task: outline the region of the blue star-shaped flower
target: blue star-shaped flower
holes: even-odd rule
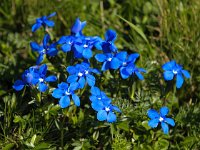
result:
[[[54,26],[54,22],[50,20],[47,20],[50,18],[56,15],[56,12],[53,13],[48,16],[43,16],[39,18],[36,19],[36,23],[32,26],[32,32],[34,32],[42,26],[45,27],[47,26],[52,27]]]
[[[74,93],[76,89],[77,90],[79,86],[79,84],[77,83],[72,83],[69,85],[68,83],[62,82],[59,85],[58,83],[58,88],[53,91],[52,96],[55,98],[61,99],[59,101],[59,106],[60,104],[61,108],[65,108],[69,106],[70,104],[70,98],[71,96],[73,100],[75,105],[78,106],[80,106],[80,100],[78,96]]]
[[[83,29],[86,25],[86,21],[82,22],[81,22],[79,18],[77,18],[74,23],[72,27],[71,26],[71,31],[72,35],[77,36],[82,36],[82,31]]]
[[[102,44],[102,48],[104,53],[106,53],[117,52],[117,48],[114,43],[117,37],[117,35],[115,31],[110,29],[111,30],[107,30],[105,34],[105,40]]]
[[[169,80],[173,80],[174,77],[176,77],[176,86],[177,88],[181,88],[182,85],[184,81],[183,74],[186,78],[190,78],[190,75],[188,71],[183,69],[183,67],[175,62],[173,59],[172,61],[165,63],[162,67],[162,68],[165,72],[163,73],[164,79],[168,81]]]
[[[67,67],[67,72],[71,75],[67,78],[67,82],[69,83],[78,82],[79,84],[79,88],[83,88],[85,86],[86,80],[89,86],[94,86],[95,84],[96,79],[95,78],[92,74],[92,73],[99,74],[99,71],[96,69],[90,68],[90,64],[86,62],[82,62],[81,64],[78,64],[74,66],[71,66]]]
[[[150,119],[151,119],[148,123],[148,124],[150,127],[155,128],[157,127],[159,123],[161,123],[162,131],[163,129],[164,134],[168,134],[169,130],[168,124],[172,126],[175,126],[175,123],[173,119],[169,118],[166,117],[167,113],[168,115],[169,109],[166,107],[162,107],[160,110],[160,115],[159,112],[158,114],[156,110],[152,109],[148,110],[147,114]]]
[[[53,43],[49,45],[48,44],[48,43],[50,39],[50,38],[49,34],[47,34],[44,36],[43,43],[44,44],[40,45],[39,44],[35,42],[31,42],[30,45],[33,51],[35,51],[39,53],[39,57],[37,59],[36,64],[38,65],[43,61],[45,53],[46,54],[50,56],[55,56],[58,52],[58,50],[56,48],[57,43]]]
[[[47,69],[47,65],[45,64],[41,66],[35,66],[28,68],[30,69],[25,70],[25,71],[22,75],[22,80],[18,80],[14,83],[13,88],[18,91],[22,90],[26,85],[29,86],[36,86],[40,92],[44,92],[48,89],[48,85],[47,87],[46,83],[51,82],[55,82],[57,80],[56,76],[52,75],[51,75],[47,77],[46,78]]]

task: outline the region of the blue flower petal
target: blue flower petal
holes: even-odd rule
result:
[[[47,53],[49,56],[53,56],[57,55],[58,51],[56,48],[50,48],[47,52]]]
[[[105,40],[108,41],[114,42],[116,40],[117,36],[116,31],[110,29],[106,31],[105,36]]]
[[[101,110],[100,111],[99,110],[97,114],[97,118],[99,121],[103,121],[107,119],[107,112],[105,110]]]
[[[134,63],[139,56],[139,54],[137,53],[136,53],[129,55],[129,56],[127,60],[127,62],[133,62]]]
[[[75,105],[79,107],[80,105],[80,101],[79,97],[75,94],[73,94],[72,97],[73,100]]]
[[[71,50],[71,44],[65,43],[67,44],[63,44],[61,47],[61,49],[63,52],[67,52]]]
[[[52,27],[56,24],[52,21],[50,20],[45,20],[44,22],[47,26]]]
[[[126,51],[122,51],[116,54],[116,59],[117,57],[120,61],[125,62],[125,61],[127,57],[127,52]]]
[[[121,113],[121,110],[116,106],[112,106],[112,109],[120,113]]]
[[[42,53],[40,54],[39,55],[39,56],[36,61],[36,65],[38,65],[42,62],[44,58],[44,54]]]
[[[73,33],[77,33],[80,32],[82,28],[80,19],[78,18],[77,18],[71,29],[72,34]]]
[[[89,59],[92,57],[92,50],[88,48],[86,49],[84,49],[82,54],[84,58]]]
[[[73,83],[71,83],[69,87],[69,89],[70,91],[74,91],[78,89],[79,85],[79,83],[75,82]]]
[[[48,88],[48,86],[44,83],[39,83],[39,91],[41,92],[45,92]]]
[[[169,109],[168,108],[164,106],[164,108],[163,106],[160,110],[161,117],[162,115],[163,117],[167,115],[169,111]]]
[[[32,32],[34,32],[42,26],[42,24],[40,23],[35,23],[32,27]]]
[[[56,12],[54,12],[48,16],[46,17],[48,18],[52,17],[56,15]]]
[[[161,126],[164,133],[164,134],[168,134],[169,130],[169,128],[167,124],[163,122],[161,122]]]
[[[172,61],[165,63],[162,67],[163,70],[168,71],[172,71],[176,63],[175,61]]]
[[[75,74],[76,72],[76,68],[73,66],[68,66],[67,69],[66,69],[69,74]]]
[[[114,69],[118,69],[120,66],[122,62],[120,61],[118,60],[120,59],[118,59],[114,57],[113,57],[110,63],[110,68]]]
[[[166,71],[162,74],[164,75],[164,79],[168,81],[168,80],[172,80],[174,76],[174,73],[171,71]]]
[[[78,78],[77,75],[71,75],[67,78],[67,82],[70,83],[76,82]]]
[[[60,98],[64,95],[64,91],[60,89],[57,89],[53,90],[52,96],[55,98]]]
[[[112,112],[110,111],[107,116],[107,121],[110,123],[115,122],[117,118],[116,119],[116,115]]]
[[[104,71],[108,70],[110,67],[110,62],[109,61],[105,61],[102,66],[101,70]]]
[[[82,54],[84,49],[83,46],[75,44],[74,47],[77,52],[81,54]]]
[[[89,74],[86,76],[86,79],[89,86],[94,86],[95,84],[95,77]]]
[[[173,126],[175,126],[175,123],[173,119],[169,118],[165,118],[165,120],[164,121],[170,125]]]
[[[35,51],[39,51],[37,52],[41,51],[41,47],[38,43],[34,42],[31,42],[30,45],[32,50]]]
[[[40,75],[44,75],[45,77],[47,70],[47,66],[48,65],[45,64],[41,65],[39,69],[39,73]]]
[[[69,106],[70,104],[70,100],[69,96],[65,95],[64,97],[63,95],[59,101],[59,105],[62,107],[60,108],[65,108]]]
[[[138,71],[135,71],[135,73],[140,80],[144,80],[144,78],[142,74]]]
[[[23,81],[22,80],[19,80],[15,81],[14,85],[12,87],[17,91],[19,91],[23,89],[25,85]]]
[[[97,97],[93,95],[92,94],[89,98],[92,103],[94,101],[97,100]]]
[[[102,94],[99,92],[101,92],[99,88],[94,86],[92,88],[91,86],[91,91],[89,92],[93,93],[91,94],[96,96]]]
[[[148,121],[148,125],[152,128],[156,128],[158,126],[159,120],[158,118],[154,119]]]
[[[68,88],[68,84],[64,82],[60,82],[62,83],[58,84],[58,88],[63,89],[67,89]]]
[[[126,68],[125,67],[121,67],[120,70],[120,74],[123,79],[127,79],[130,75],[126,70]]]
[[[45,34],[44,38],[43,39],[43,46],[46,50],[47,46],[47,42],[48,43],[50,39],[50,35],[49,34]]]
[[[153,119],[161,117],[160,116],[157,112],[157,111],[153,109],[149,109],[151,110],[148,110],[147,114],[149,118]]]
[[[181,87],[184,81],[183,77],[179,72],[177,75],[176,83],[176,87],[179,88]]]
[[[186,70],[182,70],[183,75],[187,78],[190,78],[190,73]]]
[[[55,82],[57,79],[57,77],[53,75],[48,76],[45,80],[47,82]]]
[[[97,99],[96,100],[94,99],[91,105],[94,110],[99,111],[103,109],[104,107],[104,106],[103,102]]]
[[[80,86],[78,87],[82,89],[85,85],[85,79],[86,78],[82,77],[78,80],[79,85]]]
[[[106,56],[103,54],[96,54],[95,57],[96,60],[100,62],[104,62],[106,60]]]

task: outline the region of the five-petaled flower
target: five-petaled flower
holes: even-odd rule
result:
[[[18,80],[14,83],[13,88],[18,91],[22,90],[26,85],[28,86],[37,87],[40,92],[45,92],[48,88],[47,84],[45,83],[51,82],[55,82],[57,80],[56,76],[52,75],[46,77],[47,70],[47,66],[45,63],[44,65],[38,66],[33,66],[26,70],[25,71],[22,75],[22,80]]]
[[[120,113],[121,112],[119,108],[118,107],[111,104],[111,100],[106,96],[104,92],[100,91],[100,89],[96,87],[92,87],[91,89],[92,97],[91,95],[90,99],[92,103],[91,105],[94,110],[97,111],[97,118],[99,121],[103,121],[107,120],[107,122],[111,123],[116,121],[116,115],[112,112],[115,111],[116,111]]]
[[[69,83],[78,82],[79,84],[79,88],[83,88],[85,86],[86,80],[89,86],[94,86],[95,84],[96,79],[95,78],[92,74],[92,73],[99,74],[100,72],[96,69],[90,68],[90,64],[86,62],[82,62],[81,64],[77,64],[74,66],[68,66],[67,68],[67,72],[71,75],[67,78],[67,82]]]
[[[45,53],[46,54],[50,56],[55,56],[58,52],[57,48],[56,47],[57,43],[53,43],[49,45],[48,44],[48,43],[50,39],[50,38],[49,34],[47,34],[44,36],[43,43],[44,44],[40,45],[39,44],[35,42],[31,42],[30,45],[33,51],[35,51],[39,53],[39,55],[37,59],[36,64],[38,65],[43,61]]]
[[[168,124],[172,126],[175,126],[175,123],[173,119],[169,118],[166,117],[167,113],[168,115],[169,109],[167,107],[163,107],[160,109],[160,113],[159,114],[156,110],[152,109],[148,110],[148,112],[147,113],[149,118],[151,119],[148,123],[149,126],[153,128],[156,128],[157,127],[160,122],[161,124],[162,129],[164,133],[164,134],[168,134],[169,130]]]
[[[165,63],[162,67],[162,68],[165,72],[163,73],[164,79],[168,81],[169,80],[173,80],[174,77],[176,77],[176,86],[177,88],[181,88],[182,85],[184,81],[183,74],[186,78],[190,78],[190,73],[186,70],[184,70],[182,66],[178,64],[173,60],[172,61]]]
[[[60,99],[59,102],[59,106],[60,104],[61,108],[65,108],[69,106],[70,104],[70,98],[71,96],[73,100],[75,105],[78,106],[80,106],[80,100],[78,96],[74,93],[76,89],[77,90],[79,86],[79,84],[77,83],[71,83],[69,86],[69,84],[65,82],[60,82],[62,83],[58,84],[58,88],[55,89],[52,94],[53,97],[56,98]]]
[[[46,26],[53,27],[54,26],[54,22],[50,20],[47,20],[50,18],[56,15],[56,12],[53,13],[48,16],[43,16],[39,18],[36,19],[36,23],[32,26],[32,32],[34,32],[42,26],[45,28]]]

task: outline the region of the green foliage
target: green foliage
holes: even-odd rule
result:
[[[0,147],[5,150],[18,149],[32,149],[36,150],[45,149],[103,149],[192,149],[200,149],[200,70],[200,1],[196,0],[158,0],[154,1],[138,0],[112,0],[106,1],[100,0],[82,0],[78,1],[72,0],[27,0],[1,0],[0,7],[0,109]],[[83,32],[87,35],[99,35],[103,38],[105,31],[110,28],[115,29],[119,35],[116,44],[120,50],[126,49],[128,53],[137,52],[140,54],[140,60],[137,65],[146,69],[148,72],[145,76],[145,81],[139,82],[134,79],[122,80],[117,72],[106,72],[98,81],[100,86],[106,93],[122,111],[122,114],[118,114],[118,120],[114,125],[97,121],[95,112],[91,110],[88,98],[89,92],[87,88],[82,92],[78,92],[81,97],[81,107],[78,108],[72,105],[66,109],[61,109],[57,104],[57,100],[53,99],[50,94],[53,89],[43,94],[39,93],[34,89],[24,89],[24,91],[16,93],[12,88],[14,81],[19,78],[21,73],[30,66],[35,64],[36,55],[32,53],[29,45],[30,41],[34,40],[41,42],[44,30],[40,29],[37,34],[31,33],[31,26],[37,17],[49,14],[55,10],[58,15],[54,19],[57,25],[52,29],[48,29],[53,40],[58,40],[59,36],[69,34],[71,25],[77,16],[87,21],[88,25]],[[192,78],[186,82],[180,90],[173,87],[168,87],[171,89],[166,96],[163,96],[164,91],[167,91],[168,84],[162,79],[162,74],[161,65],[171,59],[175,59],[179,63],[184,65],[184,68],[190,71]],[[170,109],[170,115],[176,121],[176,126],[170,129],[169,135],[164,135],[160,129],[150,129],[147,124],[148,120],[146,113],[149,108],[159,109],[165,103]],[[52,73],[60,72],[59,76],[59,82],[65,80],[66,75],[65,68],[70,64],[69,60],[71,56],[60,52],[56,58],[44,59]]]

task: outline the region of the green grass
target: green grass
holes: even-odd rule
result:
[[[200,143],[200,65],[200,1],[196,0],[157,0],[153,1],[139,0],[112,0],[106,1],[100,0],[82,0],[78,1],[72,0],[57,0],[51,1],[45,0],[41,1],[37,0],[1,0],[0,7],[0,101],[0,148],[5,149],[76,149],[181,149],[200,149]],[[39,42],[43,39],[43,30],[39,30],[36,34],[31,33],[31,26],[37,17],[50,14],[53,10],[57,12],[57,17],[52,18],[57,25],[49,31],[54,40],[58,40],[60,36],[69,34],[71,26],[76,17],[87,21],[87,25],[84,30],[84,34],[89,35],[98,35],[103,38],[105,31],[110,28],[116,30],[118,34],[118,38],[116,44],[120,50],[127,50],[129,53],[136,52],[140,53],[140,59],[137,63],[138,66],[145,68],[148,72],[145,76],[145,80],[141,82],[134,79],[122,80],[117,72],[105,73],[98,83],[99,87],[103,88],[107,95],[112,98],[115,104],[120,107],[123,113],[118,115],[118,121],[113,124],[99,122],[96,118],[96,113],[90,108],[90,104],[88,99],[89,91],[87,87],[83,93],[80,92],[81,98],[81,107],[77,108],[73,105],[66,109],[62,109],[57,105],[57,101],[50,96],[51,91],[41,95],[35,91],[28,88],[21,92],[17,92],[12,89],[13,82],[18,79],[23,71],[29,67],[35,64],[36,54],[31,52],[29,42],[35,40]],[[173,87],[166,97],[163,97],[163,86],[167,86],[162,77],[162,72],[161,65],[172,59],[183,65],[185,69],[190,71],[191,75],[191,79],[185,81],[183,87],[179,90]],[[147,124],[148,118],[146,113],[149,108],[159,109],[165,103],[170,109],[170,116],[175,119],[176,126],[170,130],[169,135],[164,135],[160,128],[150,129]],[[49,67],[51,72],[55,74],[61,72],[59,82],[64,81],[66,74],[65,69],[69,64],[69,57],[63,53],[59,53],[57,57],[49,60],[45,60]]]

